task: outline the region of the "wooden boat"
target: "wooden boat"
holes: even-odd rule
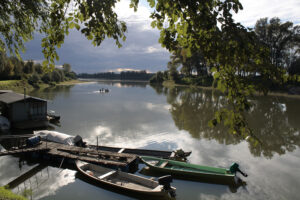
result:
[[[175,177],[190,179],[203,181],[216,182],[220,181],[229,183],[230,182],[234,182],[236,172],[240,172],[242,175],[247,176],[247,174],[241,172],[237,163],[234,163],[229,169],[204,166],[182,162],[172,160],[162,159],[154,157],[146,156],[140,156],[141,160],[152,170],[162,173],[175,175]]]
[[[115,170],[108,168],[102,167],[98,165],[92,164],[76,160],[76,166],[80,173],[93,180],[105,185],[113,187],[117,189],[120,189],[124,191],[132,192],[143,195],[148,195],[152,196],[163,197],[170,195],[174,195],[176,188],[170,186],[170,181],[167,180],[167,184],[165,179],[160,183],[156,181],[139,176],[132,174],[123,172],[119,170]]]

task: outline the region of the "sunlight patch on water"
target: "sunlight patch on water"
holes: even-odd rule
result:
[[[171,107],[171,105],[167,104],[169,105],[165,104],[156,104],[149,102],[147,102],[145,107],[149,110],[151,111],[155,111],[162,112],[169,111],[169,110]]]
[[[155,128],[150,126],[146,124],[140,124],[141,131],[133,133],[129,130],[127,134],[126,131],[121,135],[117,135],[113,134],[111,128],[103,125],[99,125],[93,129],[93,130],[86,138],[82,138],[86,141],[91,144],[95,144],[98,135],[99,141],[99,145],[114,146],[118,147],[137,148],[149,147],[154,146],[162,150],[175,150],[179,148],[182,148],[187,151],[195,146],[190,144],[196,141],[192,139],[189,134],[184,131],[178,131],[174,130],[172,133],[168,132],[158,132]],[[186,150],[185,147],[189,147]]]

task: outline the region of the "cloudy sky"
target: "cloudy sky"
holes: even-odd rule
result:
[[[124,69],[147,70],[153,72],[166,69],[166,65],[169,59],[169,53],[158,44],[159,33],[156,29],[152,29],[150,25],[151,22],[149,17],[151,10],[147,7],[146,0],[141,0],[138,11],[136,12],[129,8],[129,4],[130,0],[121,0],[116,7],[116,11],[120,19],[127,23],[128,31],[126,34],[127,38],[121,49],[117,48],[113,40],[107,39],[102,43],[100,47],[95,47],[77,31],[71,31],[64,44],[59,50],[60,60],[57,64],[70,63],[74,71],[78,73],[86,72],[90,73],[110,71],[120,71],[120,69]],[[277,16],[283,21],[291,21],[295,24],[300,24],[300,0],[261,0],[257,1],[251,0],[240,0],[244,9],[235,16],[235,20],[241,22],[244,26],[253,27],[258,19],[265,17],[271,18]],[[31,59],[39,61],[43,60],[43,56],[40,48],[41,37],[37,35],[34,39],[26,44],[27,51],[23,56],[23,60]]]

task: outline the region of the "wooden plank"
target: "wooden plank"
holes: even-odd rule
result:
[[[39,145],[33,148],[26,148],[10,151],[0,152],[0,156],[7,155],[12,155],[22,153],[44,151],[45,155],[53,157],[59,157],[85,161],[103,165],[112,165],[120,167],[125,167],[136,162],[137,156],[132,154],[128,154],[113,152],[104,151],[74,146],[72,146],[51,142],[42,141]]]
[[[41,148],[42,147],[38,147],[36,148],[25,148],[16,150],[12,150],[0,152],[0,156],[13,155],[22,153],[26,153],[38,151],[47,151],[51,149],[43,147]]]
[[[119,150],[118,153],[122,153],[125,149],[123,148]]]
[[[109,176],[110,176],[115,173],[117,172],[115,171],[112,171],[108,172],[100,176],[99,175],[99,179],[103,179],[108,177]]]
[[[118,147],[102,146],[98,146],[98,147],[95,145],[88,145],[89,148],[93,149],[106,151],[113,152],[118,152],[122,150],[123,149],[122,153],[139,155],[140,156],[153,156],[157,157],[166,158],[166,159],[172,157],[172,151],[153,150],[145,149],[140,149],[124,148]],[[173,154],[174,156],[174,153]]]
[[[159,167],[164,168],[168,163],[168,161],[166,161],[162,163]]]

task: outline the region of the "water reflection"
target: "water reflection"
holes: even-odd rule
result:
[[[31,199],[40,199],[46,196],[54,195],[58,189],[67,185],[75,181],[75,175],[76,171],[70,170],[63,165],[62,168],[57,168],[57,166],[52,167],[53,165],[49,163],[40,164],[27,158],[13,157],[0,157],[0,160],[3,160],[0,165],[0,174],[1,178],[0,183],[1,185],[5,185],[9,184],[11,190],[15,193],[19,194],[23,194],[25,190],[29,191],[30,196],[28,197]]]
[[[34,91],[30,92],[30,95],[33,96],[48,100],[54,100],[57,96],[58,95],[62,95],[66,98],[70,96],[70,90],[75,86],[73,85],[58,85],[60,86],[47,87],[47,88],[32,90]]]
[[[253,130],[255,135],[262,143],[256,144],[249,142],[249,149],[254,156],[260,156],[262,155],[268,158],[272,158],[275,153],[281,155],[288,151],[289,152],[293,151],[300,146],[299,126],[300,120],[297,115],[300,111],[298,104],[299,99],[295,99],[272,97],[257,97],[252,100],[254,106],[250,113],[247,116],[250,126]],[[202,139],[215,140],[222,144],[240,144],[244,139],[238,135],[228,134],[225,127],[219,126],[212,129],[207,123],[212,119],[215,111],[226,106],[225,98],[219,94],[215,94],[210,90],[193,89],[181,87],[169,88],[163,88],[159,87],[155,89],[158,94],[165,94],[170,105],[170,112],[175,124],[179,130],[187,130],[193,138]]]
[[[125,87],[125,88],[130,87],[135,87],[146,88],[148,84],[148,82],[142,81],[112,81],[98,80],[97,82],[104,85],[108,85],[113,86],[118,88]]]

